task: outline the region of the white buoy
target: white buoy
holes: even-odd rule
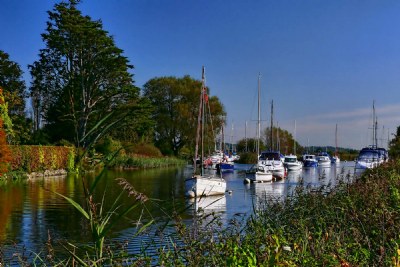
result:
[[[251,182],[250,179],[246,178],[245,177],[244,182],[245,184],[249,184]]]

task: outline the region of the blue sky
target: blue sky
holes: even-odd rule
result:
[[[400,1],[372,1],[346,0],[330,1],[310,0],[250,1],[236,0],[172,1],[160,0],[85,0],[78,6],[84,14],[95,20],[101,19],[104,27],[114,38],[116,43],[135,67],[133,71],[136,85],[140,87],[153,77],[189,75],[200,80],[202,66],[206,66],[206,79],[212,95],[217,95],[223,103],[228,114],[227,141],[231,135],[230,130],[234,124],[233,136],[236,140],[244,137],[246,120],[248,122],[247,137],[254,137],[256,133],[257,99],[257,76],[261,72],[262,110],[263,126],[267,126],[270,114],[270,101],[274,99],[274,119],[283,128],[293,133],[295,120],[297,125],[296,136],[301,145],[335,145],[335,125],[338,124],[338,144],[343,147],[360,148],[371,143],[372,104],[375,99],[379,127],[378,134],[381,139],[387,139],[389,132],[395,132],[400,123]],[[8,53],[12,60],[20,64],[25,73],[25,78],[29,87],[30,77],[27,66],[36,60],[40,48],[44,47],[40,34],[44,32],[48,18],[47,11],[52,9],[57,1],[0,0],[2,15],[0,19],[2,34],[0,49]]]

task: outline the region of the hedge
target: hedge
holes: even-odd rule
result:
[[[12,157],[10,164],[10,171],[23,171],[28,173],[41,171],[48,170],[53,170],[64,169],[71,172],[74,168],[74,163],[75,151],[74,147],[52,146],[42,146],[9,146],[11,151]]]

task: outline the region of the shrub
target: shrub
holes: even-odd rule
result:
[[[64,169],[70,171],[74,170],[74,160],[75,156],[73,147],[49,146],[10,146],[11,152],[11,171],[21,171],[29,173],[34,172],[46,170],[51,170]]]

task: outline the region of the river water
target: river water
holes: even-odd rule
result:
[[[250,165],[235,164],[235,172],[223,174],[227,182],[228,193],[221,197],[209,197],[198,200],[191,200],[184,197],[184,180],[191,175],[192,169],[186,167],[143,170],[121,171],[106,171],[95,190],[95,202],[99,204],[104,196],[104,210],[108,210],[120,193],[124,192],[120,202],[126,204],[135,203],[134,196],[129,196],[117,182],[116,178],[122,178],[132,186],[136,192],[141,192],[150,199],[144,205],[140,205],[119,223],[115,227],[111,235],[113,239],[122,242],[131,240],[136,230],[139,222],[145,223],[153,218],[158,226],[164,222],[172,222],[172,214],[176,213],[184,220],[189,223],[199,209],[205,212],[217,212],[225,222],[237,216],[244,218],[252,213],[256,203],[267,198],[271,201],[278,201],[291,196],[295,188],[300,184],[309,188],[327,187],[334,186],[337,182],[337,177],[353,176],[354,170],[354,162],[342,162],[336,166],[332,164],[331,168],[315,168],[307,169],[297,172],[289,172],[285,179],[271,183],[243,184],[245,176],[244,170]],[[0,185],[0,247],[5,251],[12,251],[20,248],[38,253],[43,250],[50,236],[53,244],[66,240],[74,244],[82,244],[91,241],[89,226],[81,214],[64,199],[57,195],[56,192],[75,200],[79,204],[84,205],[84,192],[81,178],[72,175],[65,177],[55,177],[28,181],[10,182]],[[89,184],[94,179],[94,175],[85,177],[85,181]],[[135,252],[139,247],[131,247]],[[96,205],[98,211],[101,205]]]

